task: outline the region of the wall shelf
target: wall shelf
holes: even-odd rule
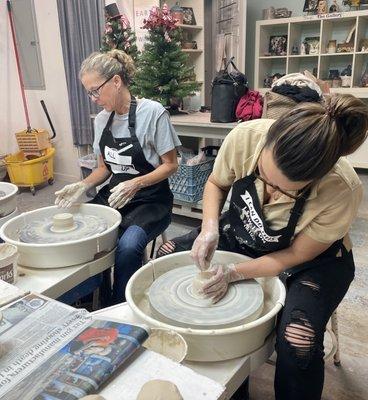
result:
[[[311,72],[316,71],[318,79],[327,80],[330,70],[338,70],[340,74],[349,64],[352,68],[351,87],[332,88],[330,93],[351,94],[368,102],[368,87],[360,87],[361,76],[368,66],[368,52],[361,52],[361,41],[368,38],[368,10],[361,10],[328,15],[321,17],[317,15],[312,16],[256,21],[255,60],[255,88],[264,94],[269,89],[264,87],[264,79],[276,73],[286,74],[298,72],[302,72],[307,69]],[[269,50],[270,36],[287,35],[287,56],[264,56]],[[336,40],[337,44],[345,42],[354,25],[356,26],[355,33],[352,37],[354,52],[327,53],[327,45],[330,40]],[[306,38],[319,38],[319,54],[291,54],[292,49],[295,45],[299,49]],[[358,151],[349,157],[354,166],[361,168],[368,168],[368,139]]]
[[[197,82],[202,83],[198,91],[200,92],[201,100],[201,104],[204,104],[205,88],[206,83],[205,74],[205,52],[204,50],[205,46],[204,41],[205,30],[207,22],[204,17],[205,10],[204,9],[204,0],[181,0],[179,4],[183,7],[189,7],[193,9],[196,25],[180,24],[175,25],[182,29],[183,35],[183,42],[190,42],[194,41],[197,43],[198,49],[181,49],[184,53],[188,54],[188,64],[194,66],[194,73],[195,73]],[[177,4],[177,0],[160,0],[161,7],[165,2],[170,9]]]
[[[203,26],[199,25],[193,25],[181,24],[177,24],[175,25],[183,29],[194,30],[202,30],[203,28]]]
[[[203,50],[199,49],[182,49],[183,52],[190,53],[196,53],[200,54],[203,53]]]

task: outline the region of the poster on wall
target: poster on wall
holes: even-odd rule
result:
[[[134,29],[136,33],[137,43],[138,50],[142,51],[147,30],[140,28],[144,25],[143,20],[148,18],[150,10],[153,6],[159,6],[159,0],[134,0],[133,7],[134,5]]]

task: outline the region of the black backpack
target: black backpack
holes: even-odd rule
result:
[[[234,56],[225,64],[225,69],[220,71],[217,76],[213,79],[212,84],[211,113],[211,122],[221,122],[223,123],[236,121],[235,111],[237,104],[240,99],[248,90],[248,82],[246,76],[238,70],[234,63]],[[230,64],[233,66],[234,70],[228,73],[228,70]]]

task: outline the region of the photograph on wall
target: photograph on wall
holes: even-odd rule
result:
[[[318,4],[318,0],[305,0],[304,6],[303,8],[303,12],[314,13],[317,11]]]
[[[181,7],[183,10],[183,24],[190,25],[196,25],[196,21],[194,13],[193,8],[189,7]]]
[[[286,55],[287,49],[287,35],[276,35],[274,36],[270,36],[269,47],[269,52],[271,56],[281,56]]]

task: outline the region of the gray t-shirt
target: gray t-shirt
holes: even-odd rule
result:
[[[143,150],[146,159],[155,169],[160,163],[160,157],[166,153],[181,145],[181,143],[171,123],[168,113],[162,105],[155,101],[147,99],[137,99],[136,122],[136,135]],[[97,155],[101,154],[99,143],[103,130],[107,123],[110,113],[103,109],[95,118],[94,127],[95,136],[93,146],[94,151]],[[114,138],[130,137],[130,133],[128,127],[128,113],[121,115],[115,113],[111,129]]]

